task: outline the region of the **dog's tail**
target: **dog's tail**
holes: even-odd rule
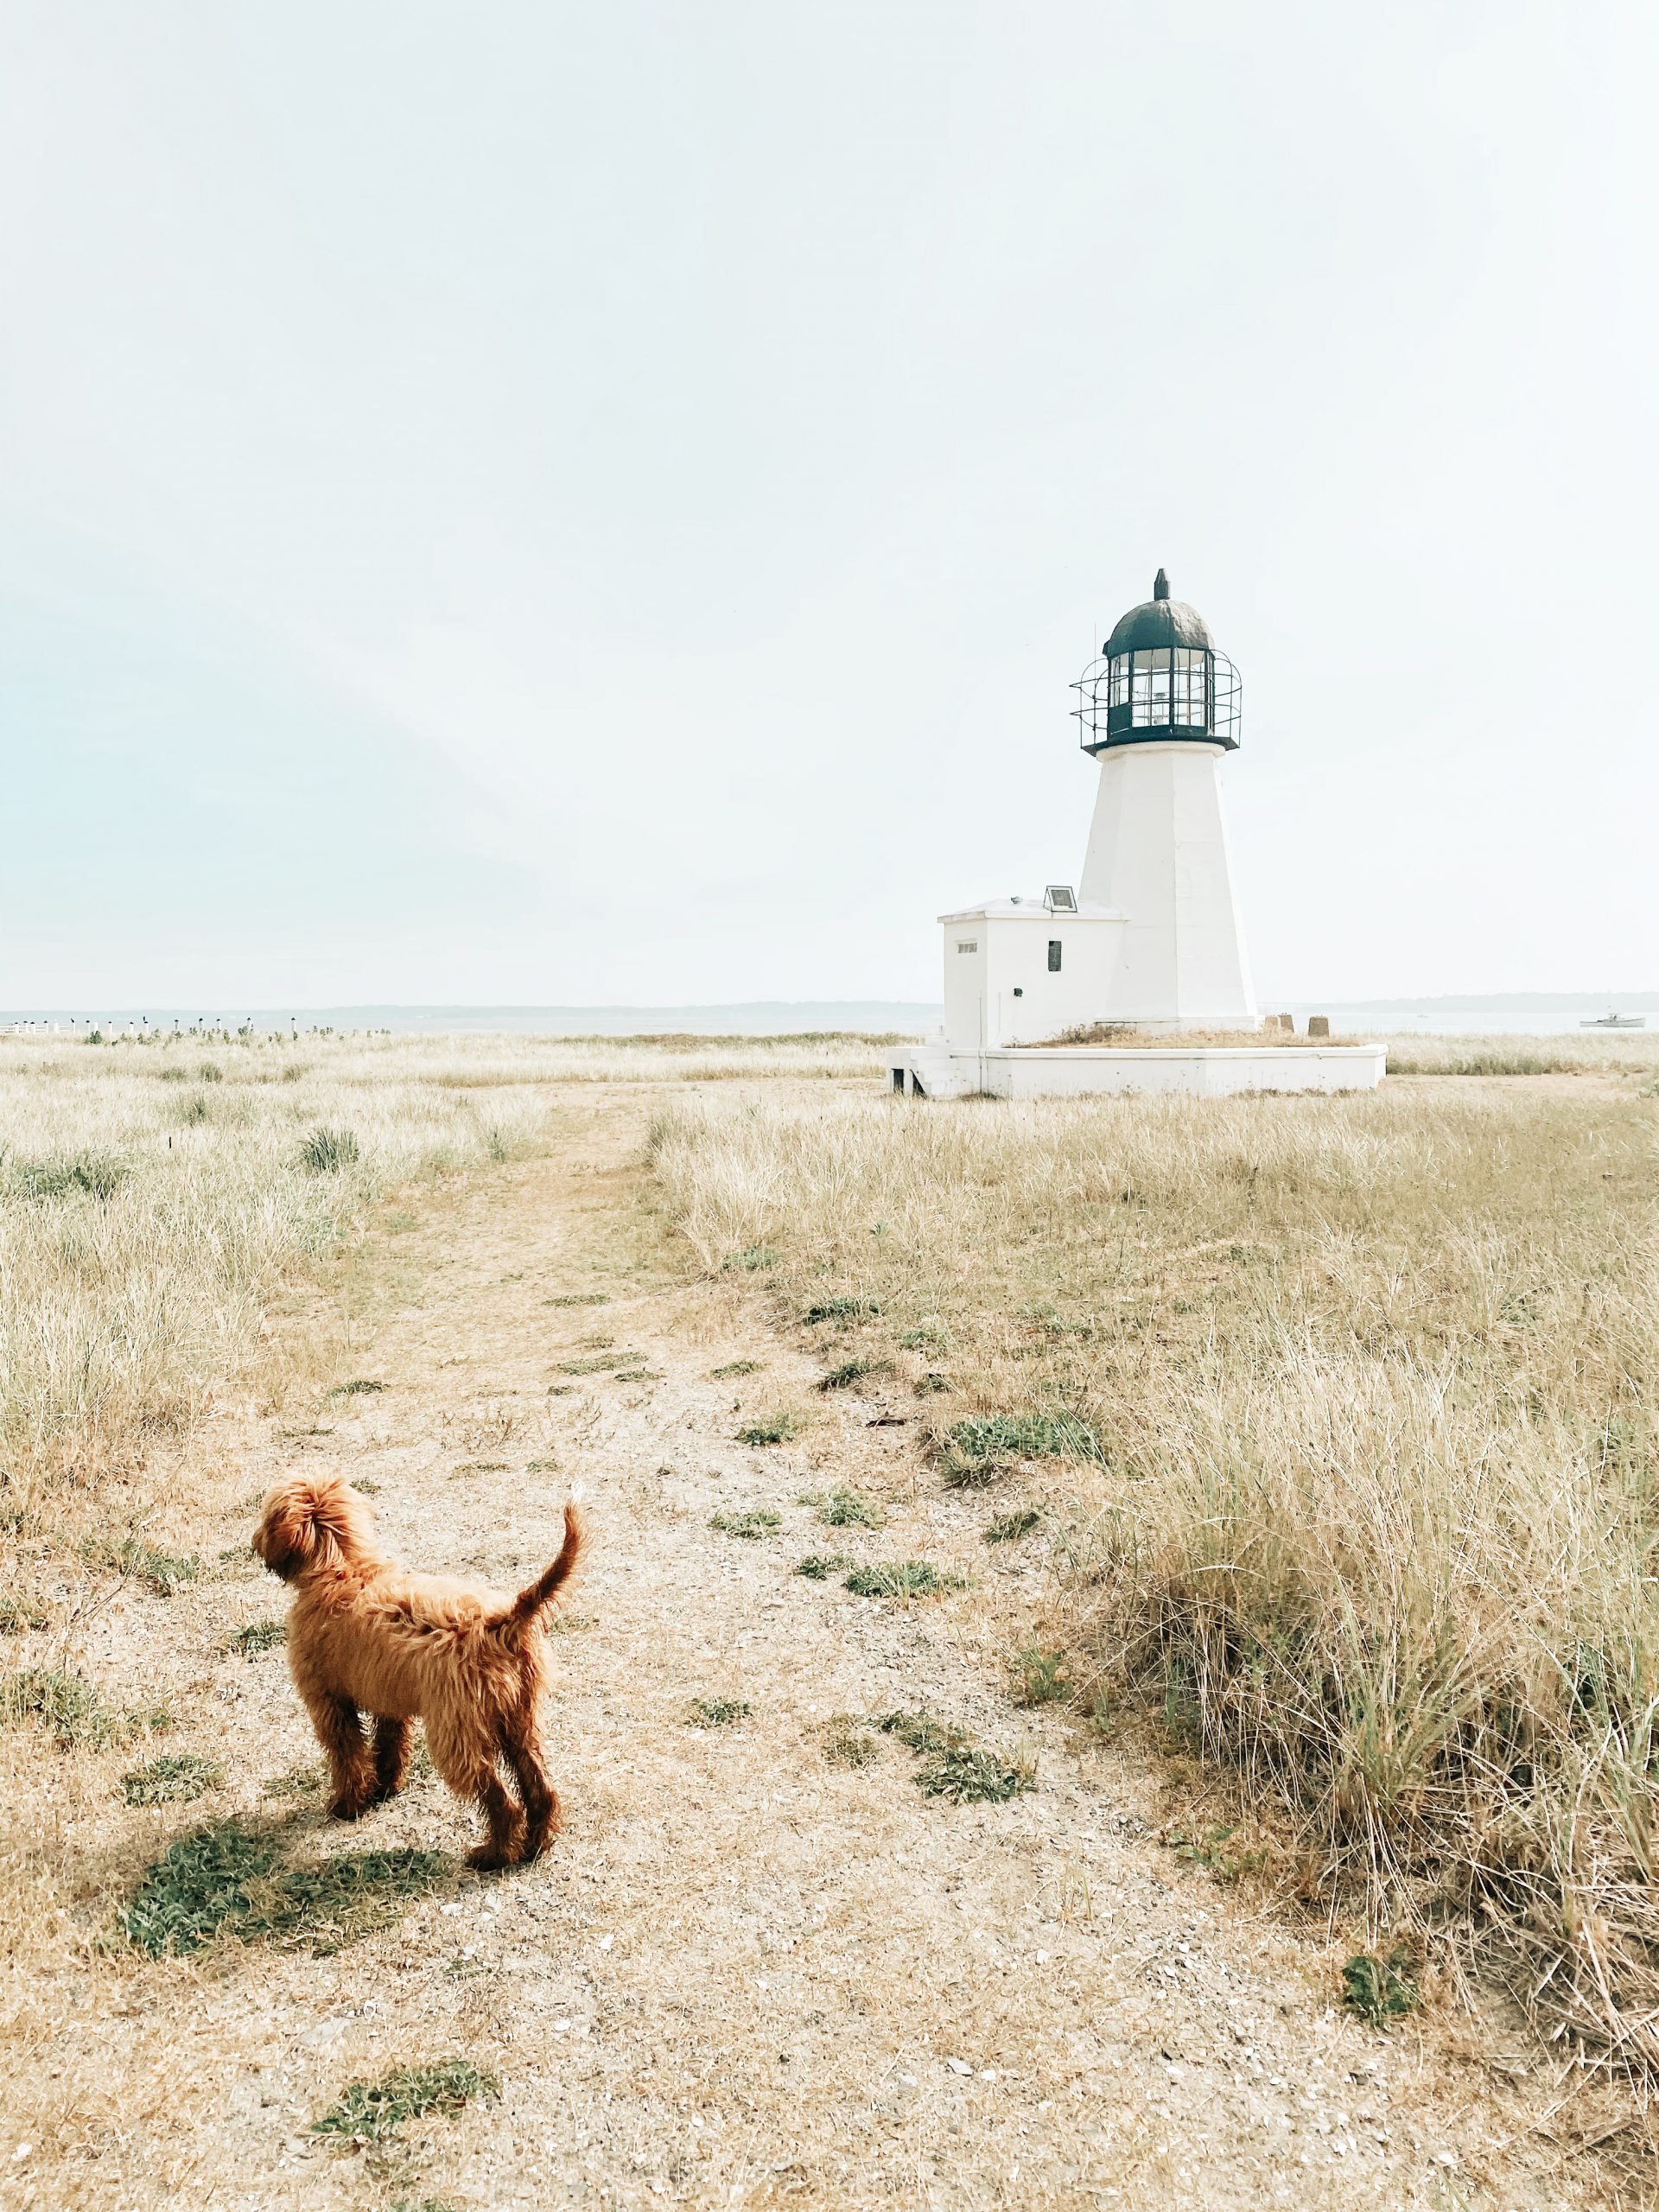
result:
[[[564,1507],[564,1538],[561,1551],[540,1577],[519,1593],[499,1624],[511,1637],[522,1632],[552,1601],[577,1564],[585,1540],[585,1528],[574,1499]]]

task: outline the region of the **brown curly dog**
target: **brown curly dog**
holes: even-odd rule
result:
[[[450,1789],[480,1804],[488,1821],[488,1839],[468,1855],[474,1866],[490,1870],[537,1857],[559,1825],[560,1804],[548,1777],[538,1728],[537,1701],[547,1672],[547,1643],[541,1617],[575,1567],[585,1534],[574,1501],[565,1505],[563,1548],[543,1575],[515,1598],[445,1577],[412,1573],[377,1552],[371,1504],[342,1478],[296,1476],[275,1484],[265,1499],[252,1548],[269,1568],[297,1588],[287,1625],[291,1674],[333,1769],[332,1815],[349,1821],[398,1791],[406,1775],[412,1719],[423,1719],[430,1758]],[[516,1780],[521,1802],[508,1795],[497,1769],[503,1760]],[[364,1715],[373,1716],[372,1740],[365,1733]]]

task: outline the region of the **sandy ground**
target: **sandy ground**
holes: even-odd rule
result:
[[[232,1778],[202,1804],[130,1811],[114,1783],[131,1755],[15,1754],[10,1804],[40,1895],[41,1935],[0,2147],[0,2205],[65,2208],[688,2206],[1539,2207],[1613,2202],[1610,2183],[1552,2127],[1537,2073],[1512,2083],[1408,2028],[1384,2037],[1333,2009],[1337,1958],[1159,1843],[1157,1778],[1067,1718],[1014,1710],[996,1656],[1006,1624],[1040,1602],[1037,1567],[982,1542],[985,1499],[945,1495],[920,1457],[914,1402],[816,1393],[822,1364],[799,1332],[774,1332],[749,1287],[720,1298],[673,1274],[638,1223],[639,1103],[593,1100],[573,1113],[563,1154],[479,1177],[384,1248],[389,1288],[350,1370],[387,1386],[319,1412],[315,1433],[230,1409],[212,1426],[217,1519],[192,1533],[220,1575],[168,1601],[128,1593],[87,1624],[86,1664],[130,1700],[164,1681],[181,1725],[168,1743],[222,1756]],[[316,1756],[279,1650],[250,1662],[226,1651],[231,1629],[283,1611],[283,1593],[239,1555],[262,1485],[297,1460],[371,1481],[387,1546],[420,1567],[461,1567],[511,1586],[551,1554],[568,1484],[585,1486],[595,1543],[560,1637],[550,1735],[567,1827],[545,1862],[498,1879],[455,1872],[389,1929],[326,1955],[226,1944],[195,1961],[144,1961],[97,1944],[136,1872],[176,1835],[232,1812],[278,1823],[296,1854],[401,1842],[463,1852],[474,1823],[429,1776],[357,1830],[328,1829],[315,1788],[284,1798],[270,1787]],[[459,2051],[503,2077],[501,2102],[413,2126],[390,2153],[331,2151],[305,2130],[348,2082]],[[887,1736],[858,1768],[827,1756],[847,1716],[925,1707],[1000,1750],[1035,1754],[1039,1787],[1010,1802],[954,1808],[923,1798],[913,1755]],[[906,1606],[794,1574],[800,1556],[830,1550],[871,1560],[925,1557],[976,1579],[967,1594]],[[804,1495],[849,1483],[884,1502],[881,1530],[823,1529]],[[785,1404],[817,1411],[798,1440],[764,1449],[734,1440],[744,1422]],[[747,1541],[712,1529],[710,1515],[760,1506],[782,1515],[779,1532]],[[615,1349],[638,1352],[645,1381],[564,1371]],[[694,1697],[747,1701],[747,1717],[720,1728],[690,1725]]]

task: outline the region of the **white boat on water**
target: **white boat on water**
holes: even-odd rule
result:
[[[1645,1016],[1610,1013],[1605,1016],[1581,1020],[1580,1027],[1588,1028],[1622,1030],[1639,1030],[1645,1028]]]

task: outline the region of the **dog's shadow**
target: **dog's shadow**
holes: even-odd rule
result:
[[[320,1833],[333,1827],[318,1805],[299,1804],[273,1818],[240,1815],[206,1824],[178,1838],[145,1869],[117,1914],[116,1937],[153,1957],[190,1955],[225,1940],[326,1955],[396,1923],[417,1901],[458,1887],[463,1869],[454,1854],[401,1845],[339,1849],[320,1856],[310,1846]]]

